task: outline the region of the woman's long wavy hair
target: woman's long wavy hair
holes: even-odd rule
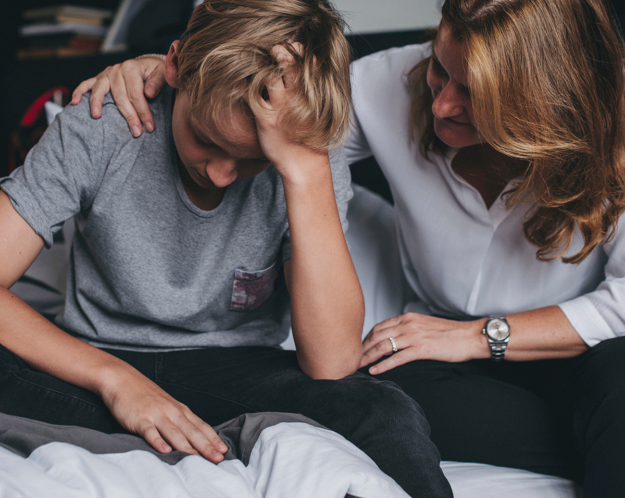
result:
[[[523,226],[525,236],[537,249],[537,258],[544,261],[560,258],[566,263],[580,263],[597,246],[612,239],[620,216],[625,210],[625,98],[624,73],[625,51],[618,29],[609,14],[610,8],[603,0],[446,0],[442,9],[443,22],[450,27],[455,38],[467,48],[467,75],[476,122],[481,135],[496,150],[510,157],[526,161],[529,165],[520,182],[507,195],[508,208],[522,202],[534,203]],[[409,77],[413,99],[411,113],[412,132],[420,134],[420,151],[426,158],[431,153],[445,153],[447,146],[436,137],[433,126],[432,97],[425,81],[429,57],[410,70]],[[576,228],[583,238],[583,249],[571,256],[564,256],[570,248]]]
[[[261,108],[265,86],[271,78],[284,76],[286,68],[272,57],[271,49],[278,45],[284,46],[292,54],[297,76],[293,84],[293,95],[282,124],[296,142],[305,144],[317,150],[327,150],[330,145],[339,143],[349,127],[349,113],[351,106],[351,92],[349,71],[350,49],[343,32],[345,24],[328,0],[205,0],[194,11],[180,42],[178,79],[180,88],[189,95],[192,118],[200,122],[207,119],[216,124],[230,119],[238,109]],[[299,53],[292,48],[294,42],[300,42],[303,50]]]

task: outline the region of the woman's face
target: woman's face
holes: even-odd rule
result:
[[[451,147],[458,148],[481,144],[483,140],[476,126],[471,101],[467,80],[465,48],[454,39],[451,29],[443,21],[439,28],[436,39],[433,43],[433,52],[427,72],[427,83],[431,90],[433,98],[432,111],[434,115],[434,130],[439,139]]]

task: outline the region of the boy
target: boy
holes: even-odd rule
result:
[[[86,100],[62,113],[27,159],[25,166],[0,182],[0,328],[0,411],[53,423],[85,426],[107,432],[129,431],[142,435],[157,451],[183,450],[219,462],[227,449],[210,427],[246,412],[284,411],[301,413],[338,432],[356,444],[413,496],[447,496],[450,490],[438,466],[438,453],[427,437],[428,427],[417,405],[394,387],[357,374],[336,382],[312,379],[339,379],[354,373],[360,360],[363,301],[341,228],[350,194],[348,170],[335,150],[331,168],[327,147],[345,131],[349,105],[348,52],[340,19],[325,0],[214,1],[198,6],[181,40],[173,43],[166,60],[167,90],[150,104],[157,131],[134,140],[110,97],[106,100],[101,120],[91,121]],[[74,215],[77,223],[64,313],[52,325],[8,291],[64,221]],[[288,332],[289,308],[297,353],[276,348]]]

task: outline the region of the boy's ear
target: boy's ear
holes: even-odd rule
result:
[[[167,82],[170,86],[174,88],[178,88],[178,76],[179,58],[178,60],[179,51],[178,53],[179,40],[175,40],[171,45],[168,53],[166,58],[165,69],[165,78]]]

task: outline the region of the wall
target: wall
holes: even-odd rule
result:
[[[438,25],[440,18],[440,6],[443,0],[332,0],[338,10],[342,12],[353,33],[361,34],[382,32],[403,31],[427,28]]]

